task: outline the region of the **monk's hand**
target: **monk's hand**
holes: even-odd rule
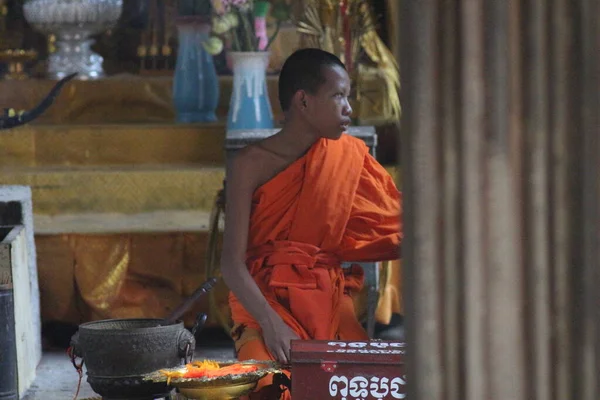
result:
[[[261,324],[265,343],[272,355],[277,361],[283,364],[291,364],[291,359],[290,352],[292,340],[298,340],[299,338],[293,330],[278,316],[274,318],[270,318],[268,322]]]

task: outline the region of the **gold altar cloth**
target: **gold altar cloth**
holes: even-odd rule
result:
[[[74,323],[107,318],[163,318],[203,282],[203,253],[206,243],[206,234],[199,233],[177,232],[175,233],[145,234],[135,233],[86,235],[82,234],[39,235],[35,238],[39,257],[38,264],[41,293],[42,319]],[[207,299],[203,298],[186,316],[185,321],[188,325],[193,323],[196,311],[207,310]]]
[[[404,305],[402,295],[402,265],[400,260],[393,260],[388,267],[387,279],[382,283],[383,287],[383,292],[379,301],[375,316],[377,322],[384,324],[389,324],[392,314],[404,315]]]
[[[221,187],[224,168],[201,169],[206,173],[214,176],[211,185],[198,184],[195,175],[189,175],[182,190],[194,185],[200,188],[195,194],[206,201],[189,202],[190,209],[168,210],[149,212],[147,202],[137,209],[141,214],[130,214],[124,211],[137,208],[125,200],[102,203],[102,212],[69,215],[61,205],[65,205],[58,193],[46,198],[40,196],[34,203],[36,238],[43,321],[57,320],[76,324],[103,318],[133,318],[163,317],[203,282],[206,276],[205,263],[208,235],[208,214],[215,194]],[[403,313],[400,266],[397,262],[388,270],[389,274],[376,314],[376,321],[389,324],[391,313]],[[209,307],[208,298],[204,298],[185,317],[186,324],[192,324],[196,313],[201,311],[209,313],[209,324],[216,326],[222,324]],[[215,288],[218,308],[228,314],[227,288],[221,283]],[[357,314],[363,314],[366,306],[366,291],[356,298]],[[388,167],[389,172],[398,180],[398,170]],[[151,182],[160,175],[149,174],[146,182]],[[136,193],[132,187],[124,186],[133,197]],[[51,210],[61,214],[48,215]],[[181,201],[178,194],[173,200]],[[82,206],[70,207],[81,210]],[[102,186],[98,186],[97,196]],[[110,205],[112,212],[107,210]]]
[[[36,239],[41,296],[42,317],[44,321],[61,321],[77,324],[87,321],[109,318],[163,318],[197,288],[205,279],[204,264],[207,234],[202,232],[177,232],[173,233],[151,233],[38,235]],[[389,269],[391,273],[376,313],[376,321],[385,324],[389,323],[392,313],[403,313],[400,292],[400,269],[398,264]],[[208,297],[203,297],[184,318],[186,325],[191,326],[197,312],[207,312],[209,316],[208,325],[218,326],[217,316],[208,306]],[[216,289],[218,308],[228,314],[226,287],[221,283]],[[366,290],[356,298],[357,314],[363,315],[366,305]]]

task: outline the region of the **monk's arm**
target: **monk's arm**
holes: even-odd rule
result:
[[[247,246],[252,197],[254,191],[257,186],[256,175],[252,165],[242,157],[237,157],[233,162],[231,168],[227,171],[225,226],[221,263],[221,268],[224,281],[243,306],[255,319],[262,326],[271,321],[276,313],[269,304],[249,272],[245,262]]]
[[[393,179],[387,171],[368,153],[365,158],[360,180],[354,197],[354,201],[350,217],[347,224],[341,252],[343,259],[357,261],[374,261],[393,260],[401,257],[401,244],[403,235],[402,220],[402,194],[397,188]]]

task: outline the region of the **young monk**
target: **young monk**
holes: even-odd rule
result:
[[[351,296],[362,287],[363,271],[358,265],[343,271],[341,261],[373,261],[398,259],[400,243],[400,194],[390,176],[369,153],[364,142],[344,133],[350,124],[352,111],[349,103],[350,79],[343,64],[336,56],[318,49],[302,49],[291,55],[282,68],[279,80],[279,99],[286,118],[283,129],[271,137],[240,150],[228,171],[226,190],[226,220],[221,265],[224,280],[231,290],[230,305],[235,326],[232,332],[239,359],[276,360],[286,364],[290,362],[290,341],[298,339],[332,340],[367,340],[368,336],[356,317]]]

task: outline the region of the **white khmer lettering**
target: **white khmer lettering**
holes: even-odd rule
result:
[[[399,377],[395,377],[391,380],[387,377],[371,377],[370,380],[362,376],[356,376],[350,379],[345,376],[334,375],[330,378],[329,385],[329,393],[334,399],[347,400],[359,400],[382,399],[390,396],[394,399],[405,399],[406,395],[403,390],[406,383],[405,376]]]
[[[348,395],[348,378],[344,376],[335,376],[335,375],[330,378],[329,385],[329,391],[330,395],[335,397],[339,394],[342,400],[346,400],[346,396]],[[341,384],[341,387],[337,386]]]
[[[371,347],[379,349],[385,349],[390,347],[395,348],[402,348],[406,347],[405,343],[393,342],[381,342],[377,341],[365,342],[346,342],[338,341],[340,342],[332,341],[326,345],[333,347],[339,347],[344,348],[348,347],[353,348],[360,348]]]
[[[392,397],[396,399],[404,399],[406,398],[406,394],[401,392],[401,386],[405,386],[406,385],[406,381],[405,377],[397,377],[393,379],[390,386],[391,392]]]
[[[335,350],[328,350],[325,352],[330,353],[341,353],[348,354],[346,353],[368,354],[385,354],[400,355],[405,354],[404,350],[358,350],[342,349],[339,349]]]
[[[349,395],[355,398],[364,399],[369,395],[368,387],[370,382],[364,377],[360,376],[355,376],[357,377],[352,378],[350,382]]]
[[[389,388],[388,384],[389,380],[387,377],[380,378],[376,377],[371,377],[370,391],[371,395],[376,398],[381,399],[387,396],[389,392]]]

